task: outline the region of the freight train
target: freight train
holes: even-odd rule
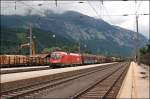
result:
[[[38,66],[48,65],[49,63],[50,54],[41,54],[33,56],[21,55],[0,55],[0,64],[1,64],[0,68],[9,68],[14,67],[29,66],[36,66],[40,65]]]
[[[63,67],[67,66],[80,65],[90,64],[103,63],[120,61],[120,59],[118,58],[113,57],[112,59],[112,57],[108,57],[99,55],[86,54],[70,53],[59,51],[55,51],[57,52],[52,52],[51,55],[50,59],[51,67],[55,68],[58,67]]]

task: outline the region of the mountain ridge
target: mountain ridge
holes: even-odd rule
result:
[[[27,28],[27,24],[30,22],[32,23],[33,27],[39,28],[43,30],[50,31],[51,31],[65,38],[75,42],[80,42],[81,46],[81,50],[84,49],[88,49],[92,50],[93,53],[112,54],[117,54],[121,55],[130,56],[134,53],[133,52],[135,45],[135,37],[136,33],[130,30],[125,29],[117,26],[111,25],[103,20],[90,17],[86,15],[76,12],[71,11],[60,14],[52,13],[49,13],[45,16],[44,17],[36,15],[26,16],[21,16],[17,15],[11,16],[2,16],[2,20],[1,24],[10,27],[16,27]],[[146,45],[147,41],[147,40],[144,36],[140,34],[140,45],[141,47]],[[14,21],[18,19],[18,22]]]

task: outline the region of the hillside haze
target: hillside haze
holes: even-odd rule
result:
[[[50,39],[46,36],[43,36],[49,31],[53,33],[54,34],[58,35],[59,38],[64,39],[66,39],[62,42],[80,42],[81,48],[81,52],[83,48],[84,49],[89,49],[94,53],[102,54],[107,55],[116,55],[131,56],[133,53],[135,45],[135,39],[136,33],[132,31],[116,26],[111,25],[103,20],[99,19],[96,19],[92,17],[87,16],[77,12],[69,11],[62,14],[57,14],[52,12],[48,13],[46,13],[46,16],[32,15],[28,16],[10,15],[12,16],[1,15],[1,26],[6,26],[10,28],[17,28],[28,29],[28,24],[31,23],[34,28],[38,28],[41,32],[43,31],[42,35],[38,35],[40,40],[40,42],[45,42],[47,43],[43,43],[45,47],[50,47],[54,46],[48,43],[51,41],[47,41]],[[140,47],[144,46],[146,45],[148,41],[144,36],[140,34]],[[44,31],[48,31],[45,34]],[[40,39],[41,38],[42,38],[45,37],[44,39]],[[64,45],[68,43],[63,43]]]

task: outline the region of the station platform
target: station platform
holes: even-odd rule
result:
[[[150,89],[149,82],[149,66],[146,66],[142,64],[138,65],[137,63],[133,62],[131,62],[129,69],[126,76],[124,80],[121,88],[118,94],[117,99],[133,99],[131,98],[136,99],[148,99],[150,98],[149,93],[149,87]]]
[[[6,68],[0,68],[0,73],[3,74],[15,73],[22,72],[27,72],[32,71],[41,70],[50,69],[50,67],[48,66],[34,66],[30,67],[20,67]]]
[[[1,81],[0,83],[4,83],[9,82],[17,81],[25,79],[35,78],[37,77],[50,75],[57,74],[65,72],[73,71],[83,69],[95,67],[100,66],[112,64],[117,63],[115,62],[111,63],[105,63],[99,64],[89,65],[74,67],[62,68],[54,69],[46,70],[36,71],[22,72],[18,73],[6,74],[0,75],[1,77]]]
[[[48,67],[50,66],[34,66],[30,67],[19,67],[7,68],[0,68],[1,71],[11,70],[15,70],[26,69],[37,68],[41,68]]]

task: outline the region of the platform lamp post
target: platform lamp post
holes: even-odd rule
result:
[[[150,30],[149,32],[149,46],[150,44]]]
[[[81,51],[80,44],[80,40],[79,39],[78,46],[78,52],[80,55]]]
[[[29,44],[30,48],[30,57],[32,54],[32,27],[30,22],[29,27],[29,42],[30,46]]]
[[[149,47],[150,45],[150,30],[149,32]]]

